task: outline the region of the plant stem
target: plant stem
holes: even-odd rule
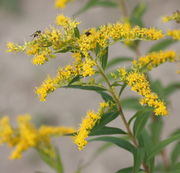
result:
[[[139,146],[135,137],[132,132],[128,123],[126,119],[120,103],[120,100],[116,93],[114,89],[111,85],[110,81],[109,80],[104,72],[105,71],[101,68],[102,67],[98,65],[98,64],[97,62],[97,67],[100,73],[106,82],[108,86],[109,91],[111,94],[113,98],[117,105],[118,110],[121,118],[125,126],[129,136],[132,142],[137,149]],[[143,167],[146,172],[146,173],[150,173],[148,166],[143,162],[142,165]]]
[[[123,17],[126,18],[128,17],[128,12],[125,1],[124,0],[120,0],[119,2],[119,6],[122,12]]]

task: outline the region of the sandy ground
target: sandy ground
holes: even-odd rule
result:
[[[33,115],[34,120],[44,119],[50,123],[77,127],[85,113],[89,109],[96,109],[99,101],[102,99],[95,93],[69,89],[70,90],[60,89],[49,96],[46,103],[40,103],[34,92],[34,87],[40,84],[47,74],[55,74],[56,70],[59,65],[64,65],[69,62],[69,55],[61,55],[56,59],[51,61],[43,66],[34,66],[30,63],[31,59],[21,54],[14,55],[5,52],[5,45],[7,41],[11,41],[20,43],[24,40],[30,40],[30,35],[37,30],[42,30],[48,25],[53,24],[56,14],[63,13],[70,16],[87,1],[80,0],[71,4],[64,10],[55,10],[53,6],[53,0],[22,0],[22,13],[19,15],[10,14],[5,9],[0,9],[0,19],[1,23],[0,36],[0,58],[0,111],[1,115],[8,114],[13,120],[19,114],[29,113]],[[34,173],[39,170],[50,173],[53,172],[40,161],[35,151],[29,151],[25,153],[23,159],[15,161],[9,161],[8,157],[10,150],[5,147],[0,147],[0,173]],[[116,147],[112,147],[103,154],[82,173],[112,173],[116,171],[120,168],[130,166],[132,162],[131,156],[126,152]],[[84,151],[79,152],[74,144],[67,138],[59,138],[54,141],[59,147],[65,167],[65,173],[74,173],[79,163],[83,161],[87,161],[101,143],[93,143],[88,145]],[[180,5],[180,0],[150,0],[145,2],[150,6],[144,17],[145,22],[147,26],[156,26],[164,30],[177,27],[173,22],[166,24],[161,23],[161,16],[165,15],[177,10]],[[99,8],[95,8],[82,15],[78,18],[82,22],[81,29],[99,25],[109,22],[115,22],[119,17],[120,11],[116,9]],[[163,135],[166,136],[174,129],[179,127],[179,115],[180,109],[179,104],[180,92],[171,96],[172,103],[170,110],[170,116],[165,117],[165,130]],[[166,64],[155,70],[151,73],[154,79],[161,79],[166,86],[168,83],[178,81],[180,77],[174,72],[178,65]],[[117,44],[110,49],[110,58],[121,55],[136,56],[124,46]],[[143,42],[141,49],[142,55],[153,42]],[[137,1],[133,0],[127,0],[129,9],[132,9]],[[124,128],[118,118],[114,124]],[[178,43],[172,47],[178,51]],[[131,112],[126,113],[131,115]]]

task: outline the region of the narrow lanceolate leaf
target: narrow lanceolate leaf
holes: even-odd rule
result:
[[[73,83],[79,81],[81,78],[81,76],[77,75],[79,76],[74,77],[68,84],[68,86],[72,85]]]
[[[133,58],[132,57],[128,57],[122,56],[124,57],[117,57],[110,60],[107,65],[107,69],[112,67],[116,65],[120,65],[118,64],[125,62],[129,62],[133,60]]]
[[[114,173],[132,173],[133,169],[133,167],[127,167],[129,168],[124,168],[119,170],[116,172]]]
[[[137,4],[137,5],[134,9],[130,17],[130,23],[133,25],[137,25],[141,27],[143,27],[144,23],[143,25],[143,19],[142,18],[146,10],[146,5],[144,3],[141,3]]]
[[[169,84],[164,90],[164,93],[166,97],[170,96],[170,95],[179,90],[180,90],[180,82],[176,82],[176,83]]]
[[[145,153],[143,148],[139,148],[135,151],[134,156],[134,163],[133,172],[131,173],[139,173],[140,167],[141,164],[144,158]]]
[[[96,91],[97,93],[101,95],[102,99],[106,102],[111,101],[109,102],[114,102],[113,98],[111,97],[113,96],[111,96],[107,93],[103,91]]]
[[[137,137],[140,135],[143,130],[143,129],[145,126],[148,119],[152,113],[152,111],[148,108],[146,109],[141,110],[136,113],[136,118],[133,129],[134,135]]]
[[[60,154],[58,149],[56,147],[56,158],[55,156],[56,169],[58,173],[64,173],[63,163],[62,162]]]
[[[163,126],[163,124],[162,117],[158,116],[154,116],[154,120],[150,125],[151,136],[153,144],[156,144],[160,142],[158,141],[162,138],[161,137]]]
[[[76,16],[77,16],[85,12],[94,7],[115,7],[118,5],[116,3],[111,1],[105,0],[89,0],[88,3],[86,3],[84,7],[79,10],[79,11],[74,14]]]
[[[75,26],[74,31],[75,37],[79,38],[80,36],[80,32],[77,26],[76,28]]]
[[[103,50],[102,50],[100,54],[102,54],[100,57],[100,61],[103,69],[105,70],[107,64],[108,58],[108,47],[106,48]]]
[[[99,129],[103,127],[110,122],[116,118],[119,114],[119,112],[107,112],[109,113],[104,113],[98,123],[97,126],[94,127],[94,129]]]
[[[40,157],[46,164],[54,169],[56,168],[56,165],[53,159],[52,158],[51,159],[49,155],[44,152],[40,150],[37,150]]]
[[[159,41],[159,42],[154,44],[149,50],[148,52],[150,53],[151,52],[163,50],[167,48],[176,42],[175,40],[169,39],[164,39],[166,40]]]
[[[88,140],[91,142],[92,141],[100,141],[109,142],[114,144],[121,148],[122,148],[132,153],[134,153],[136,149],[133,145],[126,140],[125,140],[121,138],[115,137],[104,136],[106,137],[99,137]]]
[[[97,125],[97,128],[93,129],[90,134],[90,136],[104,135],[108,135],[121,134],[126,134],[126,132],[119,128],[111,127],[107,127],[107,126],[100,128],[99,129]]]
[[[54,52],[55,53],[65,53],[70,52],[74,49],[71,47],[67,47],[63,48]]]
[[[151,152],[148,157],[147,160],[149,160],[159,153],[161,150],[171,143],[177,140],[180,140],[180,134],[176,134],[176,135],[171,136],[168,138],[160,142],[153,147]]]
[[[67,85],[69,86],[65,86],[62,88],[67,88],[80,89],[94,91],[104,91],[107,89],[97,86],[92,86],[94,85],[90,86],[92,85],[83,85],[85,86],[81,85]]]
[[[138,97],[128,97],[123,99],[122,98],[121,102],[123,109],[127,109],[138,110],[142,108],[143,107],[139,104],[139,100]]]
[[[176,163],[180,158],[180,141],[178,142],[177,143],[174,147],[171,153],[171,161],[172,165]]]

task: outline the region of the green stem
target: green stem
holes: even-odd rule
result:
[[[124,0],[120,0],[119,2],[119,6],[122,12],[122,15],[125,17],[123,18],[128,18],[128,12],[125,1]]]
[[[98,65],[98,64],[97,62],[97,67],[99,71],[99,72],[102,76],[106,82],[108,86],[109,91],[111,94],[113,98],[117,105],[118,110],[121,118],[126,128],[128,134],[135,147],[138,148],[139,146],[139,144],[138,144],[136,139],[132,132],[128,123],[126,119],[120,103],[120,100],[116,93],[114,89],[111,85],[110,81],[109,80],[104,72],[105,71],[101,68],[102,67]],[[147,172],[145,173],[150,173],[148,166],[143,162],[142,165],[143,166],[145,171]]]

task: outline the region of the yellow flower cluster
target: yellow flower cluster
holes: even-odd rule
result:
[[[62,13],[60,16],[59,14],[56,18],[56,24],[65,28],[69,28],[68,27],[71,29],[76,27],[81,23],[74,20],[72,20],[68,17],[65,17]]]
[[[7,44],[7,48],[8,48],[7,52],[15,52],[16,53],[22,51],[23,47],[15,44],[12,42],[8,42]]]
[[[83,59],[82,60],[80,56],[77,55],[80,55],[76,53],[74,56],[78,57],[78,62],[76,58],[76,60],[73,65],[67,65],[66,67],[62,68],[61,68],[57,71],[57,75],[53,78],[52,79],[49,75],[48,77],[42,84],[40,87],[36,88],[36,93],[39,97],[41,102],[42,101],[45,101],[48,94],[48,93],[52,92],[56,89],[68,84],[74,77],[79,76],[86,77],[94,75],[96,71],[95,71],[94,67],[96,64],[97,63],[93,60],[87,58]]]
[[[87,144],[87,140],[86,139],[89,135],[92,129],[101,118],[101,116],[105,111],[105,109],[109,107],[109,104],[105,102],[101,102],[103,103],[100,103],[100,107],[98,111],[99,112],[89,111],[88,111],[86,116],[83,120],[78,131],[77,130],[77,134],[74,138],[74,142],[78,147],[79,150],[82,150],[85,146]]]
[[[73,0],[55,0],[55,7],[58,8],[65,8],[67,3],[68,3]]]
[[[53,58],[57,57],[53,54],[58,50],[65,49],[68,47],[75,47],[77,40],[76,36],[75,35],[74,29],[79,23],[67,17],[62,15],[58,15],[56,19],[56,24],[62,27],[58,28],[52,27],[46,29],[42,32],[40,31],[36,31],[32,36],[34,37],[32,41],[26,42],[21,46],[15,44],[11,42],[7,43],[8,52],[14,52],[16,53],[21,51],[26,53],[29,56],[33,55],[32,63],[36,65],[41,65]]]
[[[155,115],[167,115],[168,113],[168,112],[165,105],[163,101],[162,101],[158,98],[157,94],[153,93],[150,88],[150,85],[146,78],[144,74],[137,71],[125,72],[125,69],[121,69],[119,70],[120,74],[122,71],[123,73],[119,75],[123,78],[120,79],[127,83],[127,85],[131,87],[131,90],[136,92],[142,96],[144,97],[140,100],[140,102],[143,106],[144,104],[150,106],[150,107],[154,107],[154,111]]]
[[[170,36],[175,40],[180,40],[180,29],[178,30],[179,29],[175,30],[171,30],[167,32],[167,35]]]
[[[138,60],[134,60],[132,63],[134,68],[137,69],[137,68],[140,69],[144,67],[146,67],[146,69],[151,70],[155,67],[159,66],[161,64],[167,62],[174,62],[176,59],[176,52],[174,51],[168,50],[170,51],[162,51],[149,53],[148,55],[140,57]]]
[[[7,116],[2,117],[0,120],[0,144],[7,144],[11,147],[15,147],[15,149],[11,154],[10,159],[17,159],[22,157],[22,153],[30,148],[36,148],[47,152],[47,154],[52,154],[51,147],[50,137],[56,135],[64,135],[76,132],[73,128],[60,127],[46,126],[42,126],[38,129],[34,127],[32,123],[29,121],[31,120],[31,116],[27,114],[23,115],[18,116],[18,127],[16,128],[12,127]]]
[[[173,15],[163,17],[162,19],[164,22],[168,22],[173,20],[177,22],[178,23],[180,23],[180,11],[177,10],[177,11],[172,14]]]
[[[95,49],[97,44],[104,48],[111,44],[111,39],[114,41],[124,41],[143,40],[156,40],[160,39],[164,36],[162,33],[162,31],[154,29],[155,28],[141,28],[137,26],[132,28],[129,24],[115,23],[117,24],[109,24],[104,26],[100,26],[98,29],[94,28],[92,28],[82,34],[81,35],[79,40],[78,41],[79,47],[82,52],[85,56],[88,56],[90,51]]]

